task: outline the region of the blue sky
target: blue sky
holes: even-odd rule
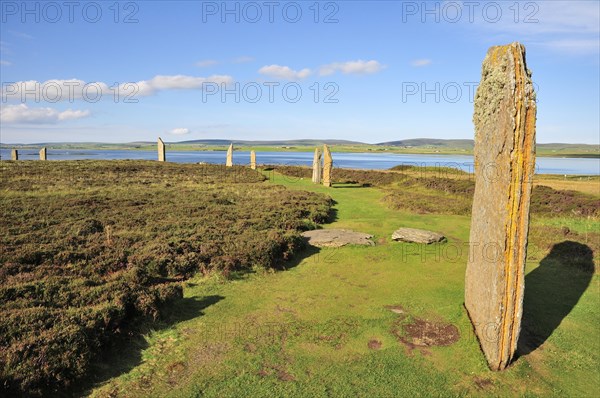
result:
[[[479,2],[433,1],[318,1],[227,2],[177,1],[109,2],[74,2],[71,9],[62,2],[15,2],[2,0],[0,60],[2,89],[0,142],[9,143],[76,141],[115,142],[154,141],[158,135],[169,141],[211,138],[257,140],[315,138],[358,140],[371,143],[412,138],[472,138],[472,92],[480,78],[481,63],[489,46],[519,41],[527,47],[527,60],[538,94],[537,142],[600,143],[599,99],[600,85],[600,1]]]

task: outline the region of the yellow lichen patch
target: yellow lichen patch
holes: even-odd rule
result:
[[[516,298],[523,283],[523,262],[525,258],[525,243],[528,227],[528,206],[531,189],[531,166],[533,159],[531,159],[535,121],[535,114],[534,109],[528,111],[524,101],[527,76],[525,70],[522,50],[521,46],[510,46],[513,61],[515,77],[515,104],[514,108],[515,120],[511,161],[511,179],[509,187],[507,206],[508,220],[506,226],[506,234],[504,260],[505,289],[502,304],[503,313],[501,322],[499,356],[496,368],[503,369],[510,361],[515,352],[520,324],[521,302]]]
[[[491,54],[491,66],[495,66],[502,60],[506,57],[509,50],[509,46],[495,46],[497,47],[493,47]]]

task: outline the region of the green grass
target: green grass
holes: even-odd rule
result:
[[[274,397],[381,396],[593,396],[599,393],[600,332],[599,277],[569,264],[567,260],[574,253],[549,250],[567,239],[597,248],[598,242],[585,242],[582,234],[589,227],[598,232],[598,220],[569,216],[534,220],[527,269],[525,311],[528,329],[545,339],[540,347],[520,358],[504,372],[489,372],[463,307],[464,277],[470,220],[466,215],[415,214],[388,208],[383,202],[385,193],[378,188],[360,187],[355,184],[339,184],[330,189],[311,184],[309,179],[291,178],[270,172],[271,183],[327,194],[335,200],[335,220],[323,228],[348,228],[373,234],[376,246],[310,250],[290,261],[286,272],[243,274],[229,282],[215,276],[193,278],[184,287],[185,300],[173,306],[172,317],[184,320],[146,335],[141,357],[130,370],[97,385],[90,393],[95,397],[123,396],[212,397],[265,396]],[[410,350],[391,333],[399,316],[387,309],[387,305],[400,305],[413,317],[454,324],[460,332],[460,340],[452,346]],[[389,234],[400,226],[423,228],[442,232],[449,238],[445,245],[423,247],[392,242]],[[366,345],[373,339],[382,342],[381,350],[372,350]],[[534,229],[551,228],[541,238],[533,234]],[[557,234],[565,225],[574,232]],[[122,357],[111,362],[117,364],[128,359]]]
[[[143,318],[158,320],[172,300],[182,296],[181,281],[196,273],[206,274],[217,272],[226,275],[241,271],[277,267],[305,244],[298,233],[329,217],[330,200],[326,197],[265,183],[262,174],[248,168],[173,164],[145,161],[100,161],[38,162],[1,162],[0,244],[0,395],[59,391],[87,374],[96,354],[108,347],[115,337],[133,334]]]

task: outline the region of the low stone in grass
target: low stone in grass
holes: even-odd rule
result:
[[[313,246],[320,247],[340,247],[348,244],[372,246],[376,244],[370,239],[374,236],[368,234],[342,229],[325,229],[321,230],[315,230],[303,232],[302,236],[308,239],[308,243]]]
[[[446,241],[445,236],[439,233],[425,230],[410,228],[400,228],[392,234],[392,239],[398,241],[414,243],[429,244]]]

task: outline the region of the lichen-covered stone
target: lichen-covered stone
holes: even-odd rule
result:
[[[251,169],[256,170],[256,154],[254,150],[251,150],[250,155],[250,165]]]
[[[375,244],[371,239],[373,235],[342,229],[323,229],[319,230],[312,230],[303,232],[302,236],[308,239],[308,243],[313,246],[320,247],[340,247],[348,244],[359,245],[374,246]]]
[[[41,160],[47,160],[47,150],[45,146],[44,148],[40,149],[39,154],[40,161]]]
[[[324,159],[323,164],[323,178],[322,176],[323,185],[329,187],[333,184],[331,183],[332,175],[333,162],[332,158],[331,153],[326,143],[323,147],[323,155]]]
[[[230,145],[227,151],[226,163],[226,167],[232,167],[233,165],[233,144],[230,144]]]
[[[316,148],[315,151],[313,161],[313,165],[312,182],[316,184],[320,184],[321,182],[322,167],[321,162],[321,154],[318,148]]]
[[[18,160],[18,150],[16,149],[12,149],[11,154],[11,160],[15,160],[14,161]]]
[[[161,138],[159,136],[158,141],[158,161],[163,162],[167,161],[166,160],[166,152],[165,145]]]
[[[530,72],[526,67],[524,46],[518,43],[490,48],[483,62],[481,82],[477,90],[474,107],[475,143],[475,187],[470,235],[470,250],[465,283],[465,305],[490,368],[494,370],[502,370],[510,363],[515,354],[520,331],[524,286],[524,271],[529,223],[529,209],[535,158],[535,137],[536,103]]]
[[[446,240],[445,236],[439,233],[420,229],[410,228],[398,228],[392,235],[392,239],[398,241],[414,243],[429,244],[440,242]]]

